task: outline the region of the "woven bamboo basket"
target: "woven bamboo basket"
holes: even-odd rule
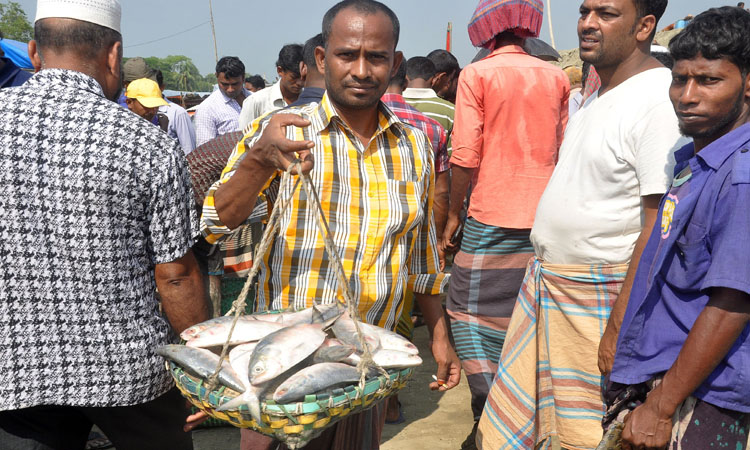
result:
[[[298,448],[317,436],[326,428],[351,414],[363,411],[404,388],[413,374],[412,368],[387,371],[389,376],[382,375],[367,380],[362,390],[356,385],[334,390],[331,394],[309,395],[301,402],[291,404],[281,405],[269,400],[261,403],[261,413],[262,423],[258,423],[251,417],[248,408],[243,405],[236,411],[217,412],[216,408],[239,395],[236,391],[222,386],[213,391],[208,391],[204,380],[186,373],[181,367],[170,361],[167,366],[179,390],[192,404],[212,417],[229,423],[240,428],[248,428],[280,440],[291,448]]]

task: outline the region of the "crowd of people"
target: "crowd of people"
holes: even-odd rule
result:
[[[665,48],[652,44],[668,0],[581,0],[578,33],[583,68],[559,68],[524,51],[524,40],[539,36],[544,11],[541,0],[482,0],[467,28],[473,44],[489,53],[463,69],[451,53],[441,49],[408,58],[399,51],[400,23],[393,10],[376,0],[343,0],[325,12],[320,33],[303,43],[282,46],[276,64],[278,81],[268,86],[235,56],[222,57],[216,65],[217,89],[201,103],[194,116],[165,98],[163,75],[138,57],[122,62],[121,7],[118,0],[39,0],[29,54],[36,73],[31,77],[0,54],[0,256],[0,449],[83,449],[95,424],[118,449],[192,449],[191,430],[208,417],[203,412],[191,415],[155,350],[188,327],[210,318],[209,274],[241,275],[260,264],[254,311],[266,311],[338,301],[337,279],[311,202],[319,201],[362,321],[410,336],[417,321],[426,324],[437,371],[431,390],[446,391],[458,386],[462,369],[468,380],[474,426],[461,449],[747,449],[750,430],[750,312],[750,107],[750,13],[742,5],[713,8],[695,16]],[[312,450],[377,450],[384,425],[405,420],[400,403],[394,398],[334,424],[307,445]],[[317,198],[298,188],[287,207],[276,205],[281,176],[290,169],[295,177],[310,176]],[[266,254],[253,254],[264,221],[274,207],[282,208],[279,231]],[[286,448],[272,437],[242,429],[242,450]],[[191,177],[194,162],[212,159],[209,171]]]

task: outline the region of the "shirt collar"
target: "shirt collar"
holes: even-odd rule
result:
[[[72,87],[81,89],[92,93],[99,96],[104,97],[102,88],[98,81],[87,75],[77,71],[62,69],[43,69],[32,77],[27,83],[32,85],[36,84],[47,87],[51,85],[61,85],[64,87]]]
[[[697,156],[703,160],[708,166],[715,170],[722,166],[724,163],[736,150],[750,142],[750,123],[748,123],[730,132],[713,142],[698,153]],[[695,149],[692,143],[677,152],[681,152],[687,148]],[[680,157],[687,156],[680,153]]]
[[[225,103],[229,103],[236,100],[227,96],[220,88],[217,88],[217,90],[220,94],[221,95],[224,102]],[[247,99],[252,93],[243,86],[242,89],[243,89],[243,93]]]
[[[436,93],[433,89],[429,88],[407,88],[403,93],[403,97],[412,98],[433,98],[438,97]]]
[[[311,130],[316,134],[326,128],[336,119],[341,127],[348,127],[341,118],[330,101],[327,91],[314,111],[315,116],[311,121]],[[393,127],[401,129],[403,125],[399,118],[380,100],[378,104],[379,120],[378,129],[373,138],[384,131]]]
[[[486,57],[489,58],[502,54],[527,54],[521,46],[513,44],[509,45],[505,45],[492,51],[490,55]]]
[[[389,104],[390,103],[402,105],[406,103],[403,96],[398,94],[391,93],[387,93],[383,95],[381,99],[383,103]]]

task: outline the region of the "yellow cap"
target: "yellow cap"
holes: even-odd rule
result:
[[[163,98],[161,90],[156,82],[147,78],[143,78],[132,81],[128,86],[125,96],[131,99],[137,99],[145,108],[152,108],[169,105]]]

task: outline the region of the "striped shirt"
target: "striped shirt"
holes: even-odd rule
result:
[[[413,125],[424,132],[427,136],[431,144],[435,157],[435,171],[437,175],[450,169],[447,149],[447,135],[445,130],[440,123],[428,117],[423,113],[406,103],[401,95],[389,93],[386,93],[381,99],[386,105],[402,122]]]
[[[242,107],[236,100],[225,95],[218,87],[214,92],[199,105],[194,117],[196,140],[196,146],[199,146],[218,136],[240,130],[239,118]],[[246,102],[252,93],[243,88]]]
[[[454,124],[455,108],[454,104],[437,96],[433,89],[408,88],[403,92],[403,96],[407,103],[441,124],[448,134],[448,150],[449,156],[452,152],[452,141],[451,137]]]
[[[326,94],[321,103],[286,109],[283,113],[295,113],[311,120],[311,125],[304,129],[287,126],[287,138],[297,140],[310,139],[316,144],[312,150],[315,166],[310,175],[329,223],[334,243],[339,250],[352,293],[359,302],[360,317],[367,322],[389,329],[394,328],[401,313],[404,292],[407,287],[418,293],[437,294],[444,292],[448,277],[439,272],[435,230],[432,209],[434,185],[433,158],[424,133],[411,126],[405,125],[383,104],[379,104],[379,126],[369,145],[362,145],[335,111]],[[293,305],[298,308],[311,306],[313,301],[331,303],[338,297],[336,277],[315,224],[314,208],[307,206],[308,199],[303,190],[294,192],[292,205],[281,217],[281,230],[269,252],[261,262],[257,310],[278,309]],[[255,121],[231,156],[221,178],[208,192],[203,210],[202,231],[208,242],[215,243],[231,232],[221,221],[214,206],[214,193],[232,177],[246,153],[258,140],[273,113]]]

